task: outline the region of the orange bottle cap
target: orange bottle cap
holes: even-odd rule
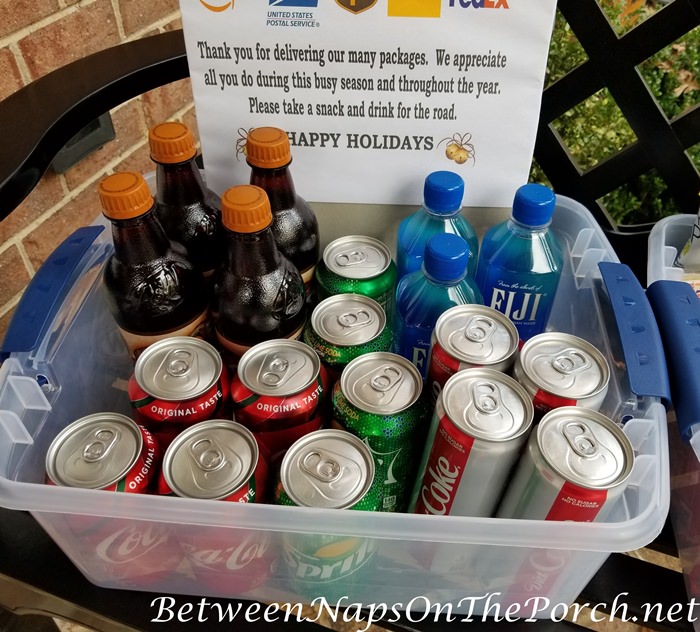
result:
[[[248,134],[246,141],[246,155],[247,161],[251,166],[263,168],[277,168],[285,166],[291,162],[291,150],[288,136],[282,129],[271,127],[261,127],[252,129]]]
[[[98,192],[103,209],[103,214],[110,219],[121,220],[134,218],[144,214],[152,208],[154,202],[146,181],[140,173],[124,171],[106,177],[99,183]]]
[[[196,155],[195,139],[189,128],[185,124],[178,122],[166,122],[153,126],[149,131],[149,141],[151,157],[156,163],[173,164],[187,161]]]
[[[222,207],[222,223],[229,230],[241,233],[250,233],[257,232],[266,228],[272,223],[272,217],[271,208],[267,194],[263,189],[253,185],[240,185],[229,188],[225,191],[221,199]]]

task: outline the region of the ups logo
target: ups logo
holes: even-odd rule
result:
[[[356,14],[369,9],[376,4],[377,0],[336,0],[336,3],[344,9]]]
[[[226,3],[221,0],[216,0],[209,2],[204,1],[206,0],[200,0],[200,3],[207,9],[214,12],[220,12],[224,11],[228,9],[233,9],[234,5],[234,0],[228,0]]]

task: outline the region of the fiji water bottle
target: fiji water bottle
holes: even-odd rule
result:
[[[401,278],[397,287],[395,316],[394,321],[395,351],[415,364],[422,376],[426,376],[432,333],[438,318],[444,311],[458,304],[483,304],[481,293],[468,272],[470,245],[460,236],[448,233],[439,233],[428,240],[421,269]]]
[[[555,236],[549,228],[556,201],[554,192],[545,186],[537,184],[526,184],[516,191],[510,219],[489,229],[483,237],[476,277],[476,282],[483,296],[485,304],[503,313],[513,321],[519,333],[520,339],[524,341],[544,331],[551,310],[563,263],[562,249]]]
[[[464,181],[458,174],[447,171],[436,171],[427,176],[424,185],[424,204],[420,209],[402,221],[398,229],[397,252],[398,279],[410,273],[420,270],[427,242],[433,235],[441,233],[450,233],[458,235],[466,240],[470,249],[468,271],[473,279],[476,272],[479,243],[474,229],[460,213],[464,191]]]

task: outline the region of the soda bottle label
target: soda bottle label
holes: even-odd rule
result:
[[[130,353],[132,360],[136,360],[140,353],[150,345],[162,339],[178,336],[187,336],[205,339],[208,339],[209,315],[208,310],[207,309],[192,321],[183,327],[177,330],[155,335],[147,335],[137,334],[118,328]]]

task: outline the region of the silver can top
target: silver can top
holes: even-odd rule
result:
[[[600,351],[587,341],[570,334],[549,332],[537,335],[525,342],[520,351],[518,362],[529,379],[539,388],[549,393],[572,399],[584,399],[600,393],[607,387],[610,375],[609,365]]]
[[[516,327],[510,319],[495,309],[482,305],[469,304],[456,306],[448,309],[438,318],[434,331],[435,341],[453,357],[465,362],[482,365],[496,364],[514,355],[518,349],[519,337]]]
[[[611,419],[596,411],[579,407],[561,407],[548,412],[539,422],[536,435],[537,444],[546,462],[566,480],[583,487],[594,489],[609,489],[624,483],[632,470],[634,459],[634,453],[631,443],[625,434]]]
[[[259,450],[253,434],[239,423],[227,420],[209,420],[194,424],[176,436],[164,454],[162,468],[163,475],[169,487],[176,495],[189,498],[212,499],[226,498],[247,483],[253,475],[259,456]]]
[[[340,294],[329,297],[322,301],[314,308],[311,318],[311,325],[314,331],[325,341],[338,346],[350,346],[364,344],[376,338],[383,330],[386,325],[386,317],[384,309],[375,301],[368,297],[356,294]]]
[[[365,279],[372,278],[381,274],[390,266],[392,260],[389,248],[383,242],[368,236],[352,235],[339,238],[331,242],[324,250],[322,258],[327,268],[342,277],[352,279]]]
[[[320,358],[313,349],[299,340],[275,339],[259,343],[245,352],[239,362],[237,369],[240,380],[248,389],[259,395],[286,396],[300,392],[311,384],[317,377],[320,370]]]
[[[422,388],[422,378],[417,368],[407,359],[394,353],[384,352],[372,352],[360,356],[354,359],[346,366],[341,375],[340,382],[342,392],[351,404],[363,411],[383,415],[390,415],[407,409],[419,399]]]
[[[200,396],[213,386],[220,377],[223,365],[221,357],[216,349],[206,341],[192,337],[180,336],[160,340],[148,346],[135,361],[134,376],[139,386],[151,396],[164,401],[183,401]]]
[[[280,478],[284,489],[292,501],[299,506],[342,509],[350,507],[360,501],[370,488],[374,475],[374,461],[370,450],[361,440],[346,431],[331,429],[316,431],[306,435],[295,442],[286,453],[281,463]]]
[[[532,400],[525,389],[514,379],[497,370],[485,368],[470,368],[456,373],[449,378],[441,392],[442,404],[449,418],[461,431],[474,438],[495,442],[507,441],[518,437],[529,431],[532,424],[534,412]]]
[[[58,485],[81,488],[102,489],[114,484],[127,474],[140,454],[143,447],[143,437],[137,424],[126,416],[116,413],[103,412],[90,415],[77,420],[65,427],[54,439],[49,447],[46,458],[46,471],[51,481]]]

